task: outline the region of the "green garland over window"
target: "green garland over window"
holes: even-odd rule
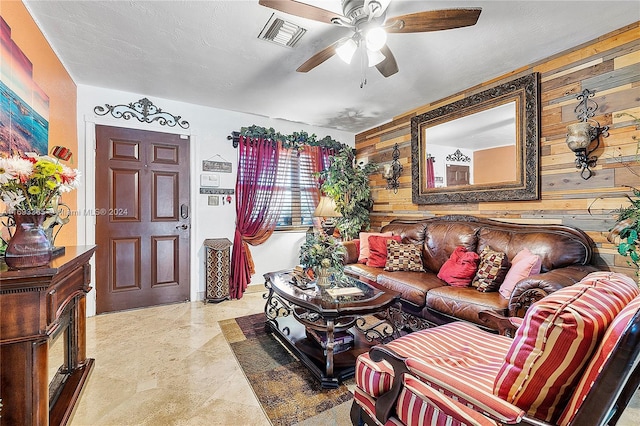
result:
[[[310,146],[319,146],[336,150],[338,152],[347,149],[353,149],[345,144],[334,140],[329,135],[319,140],[315,134],[309,135],[306,131],[296,132],[290,135],[284,135],[276,131],[272,128],[269,128],[253,125],[248,127],[242,127],[239,132],[241,136],[252,138],[260,138],[275,141],[281,141],[284,147],[298,150],[302,150],[305,145]]]

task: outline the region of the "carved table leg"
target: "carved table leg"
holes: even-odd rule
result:
[[[334,374],[334,320],[327,320],[327,326],[326,357],[326,377],[332,378]]]

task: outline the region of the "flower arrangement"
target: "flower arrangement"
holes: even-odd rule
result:
[[[0,196],[6,207],[6,213],[11,214],[16,212],[35,213],[42,213],[53,210],[52,204],[61,193],[71,191],[79,186],[79,171],[59,163],[56,159],[46,156],[29,155],[31,156],[16,156],[5,158],[0,158]]]
[[[336,239],[323,233],[314,233],[313,236],[308,237],[301,247],[299,257],[302,267],[316,271],[321,267],[333,269],[334,271],[341,272],[344,268],[344,257],[346,253],[345,247]]]

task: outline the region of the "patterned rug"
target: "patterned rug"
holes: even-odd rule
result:
[[[223,333],[268,418],[275,425],[351,425],[349,414],[353,395],[346,386],[353,383],[353,378],[336,389],[322,389],[319,382],[306,368],[302,363],[289,352],[271,335],[264,330],[265,317],[263,313],[218,322]]]

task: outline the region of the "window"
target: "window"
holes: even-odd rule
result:
[[[282,200],[282,208],[277,224],[277,229],[282,229],[303,227],[307,227],[313,225],[313,213],[319,198],[317,181],[314,175],[316,169],[312,155],[316,154],[311,150],[306,149],[298,153],[294,153],[288,157],[288,161],[281,161],[279,167],[277,185],[285,188],[284,194]]]

